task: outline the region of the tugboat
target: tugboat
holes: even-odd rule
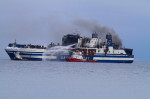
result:
[[[70,56],[72,57],[66,57],[66,61],[69,62],[97,62],[97,60],[91,60],[83,59],[82,53],[80,52],[72,52],[74,53]]]

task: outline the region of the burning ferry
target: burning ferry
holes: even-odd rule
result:
[[[88,62],[115,63],[132,63],[134,60],[134,55],[132,54],[133,50],[133,49],[124,48],[120,48],[117,44],[113,43],[112,35],[108,33],[107,35],[106,33],[106,38],[105,42],[103,42],[97,33],[93,33],[92,36],[92,38],[83,37],[78,34],[68,34],[63,36],[62,41],[62,45],[52,43],[47,47],[46,47],[39,45],[35,45],[27,44],[29,45],[24,44],[10,43],[6,49],[5,49],[9,56],[11,60],[39,60],[37,61],[46,60],[58,61],[77,62]]]

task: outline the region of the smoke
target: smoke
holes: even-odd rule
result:
[[[105,37],[107,33],[110,33],[112,35],[113,43],[115,43],[119,45],[121,48],[122,46],[122,41],[116,33],[114,29],[110,28],[109,27],[100,25],[97,21],[90,21],[81,19],[77,19],[73,21],[73,24],[77,26],[78,27],[80,31],[84,31],[90,33],[94,33],[95,32],[99,34],[99,37],[103,40],[101,41],[105,41],[105,38],[107,37]]]
[[[72,33],[78,31],[80,32],[78,33],[90,34],[91,37],[91,33],[94,33],[95,32],[99,34],[99,36],[102,40],[104,42],[106,38],[106,34],[110,33],[112,35],[113,43],[118,44],[120,48],[121,46],[122,48],[122,41],[117,34],[114,29],[107,27],[108,26],[103,26],[98,23],[98,21],[94,21],[81,19],[76,19],[74,20],[70,23],[64,22],[58,17],[50,17],[48,22],[49,26],[50,33],[53,33],[52,37],[53,36],[56,40],[54,41],[59,41],[60,43],[60,39],[61,41],[63,35],[65,34]]]
[[[30,19],[23,20],[26,18],[22,18],[14,20],[16,22],[12,25],[11,23],[9,30],[5,32],[7,32],[10,38],[20,40],[18,41],[23,40],[26,44],[27,40],[26,42],[27,38],[29,43],[30,41],[31,43],[36,42],[36,43],[48,41],[47,44],[48,44],[51,42],[57,43],[61,43],[63,35],[66,34],[72,33],[78,31],[84,35],[87,36],[87,34],[90,34],[91,37],[91,33],[96,32],[100,35],[98,36],[103,40],[101,41],[105,41],[105,37],[107,33],[111,33],[113,37],[113,43],[119,44],[121,48],[122,44],[122,41],[113,29],[106,26],[102,26],[96,21],[87,20],[81,19],[76,19],[71,21],[71,22],[67,20],[63,20],[59,15],[50,15],[52,16],[42,17],[39,19]]]

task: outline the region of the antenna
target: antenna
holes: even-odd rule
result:
[[[16,39],[15,40],[14,44],[17,44]]]

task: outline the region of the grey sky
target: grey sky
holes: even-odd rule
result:
[[[8,45],[9,42],[14,42],[15,39],[17,39],[18,43],[24,43],[43,44],[47,45],[50,41],[57,42],[61,42],[61,35],[71,32],[77,28],[72,26],[72,22],[77,19],[82,19],[92,21],[96,21],[103,26],[107,26],[115,30],[122,40],[125,47],[134,48],[135,60],[150,60],[150,47],[148,46],[150,41],[149,36],[150,38],[150,27],[149,29],[150,23],[150,1],[148,0],[91,0],[37,0],[0,0],[0,14],[1,12],[0,19],[0,50],[1,54],[0,58],[8,58],[7,54],[4,52],[4,48]],[[82,35],[90,36],[90,34],[84,32]]]

